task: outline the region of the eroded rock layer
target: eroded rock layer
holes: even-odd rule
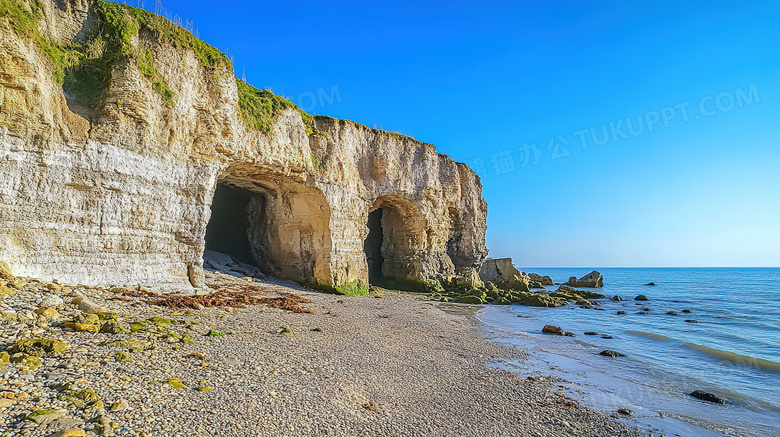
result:
[[[486,203],[482,197],[480,180],[468,167],[436,152],[434,146],[346,121],[323,117],[310,118],[293,107],[275,109],[269,129],[249,128],[239,109],[239,90],[231,67],[206,62],[196,49],[171,42],[141,25],[130,34],[128,46],[112,63],[97,102],[86,104],[66,92],[50,53],[44,52],[41,41],[55,42],[60,47],[90,43],[90,36],[104,28],[98,2],[82,0],[16,2],[36,23],[32,32],[27,32],[9,17],[0,17],[0,260],[7,262],[15,275],[59,279],[70,283],[185,287],[202,286],[202,255],[208,244],[233,248],[269,274],[325,288],[368,282],[367,244],[369,213],[381,209],[378,248],[374,251],[378,264],[370,280],[425,284],[429,280],[478,282],[476,273],[485,255]],[[206,238],[217,186],[239,193],[224,208],[238,211],[220,222],[226,229],[209,229],[211,243]],[[120,6],[119,17],[135,14],[134,8]],[[247,240],[225,245],[225,239],[245,235]]]

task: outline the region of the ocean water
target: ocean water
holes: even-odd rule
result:
[[[570,395],[610,414],[619,407],[633,409],[634,417],[619,419],[639,427],[649,434],[705,436],[710,435],[747,435],[780,436],[780,268],[604,268],[599,270],[604,276],[604,288],[592,290],[609,296],[620,295],[624,302],[603,301],[592,309],[582,309],[574,305],[556,308],[488,305],[477,314],[488,333],[498,340],[518,345],[532,354],[527,362],[503,362],[495,364],[523,374],[562,376],[561,384]],[[550,276],[556,283],[588,273],[591,269],[530,269],[536,273]],[[695,390],[704,390],[726,398],[729,402],[723,405],[698,400],[687,394]],[[574,333],[577,337],[560,337],[541,334],[544,324],[552,324]],[[609,358],[598,355],[604,348],[625,354],[626,358]],[[648,296],[648,302],[633,301],[639,293]],[[587,331],[598,332],[600,336],[584,335]],[[646,307],[650,309],[646,315],[637,313]],[[628,315],[616,315],[619,310],[626,311]],[[676,311],[679,315],[667,315],[667,311]],[[657,286],[644,286],[651,281]],[[603,333],[612,339],[600,338]]]

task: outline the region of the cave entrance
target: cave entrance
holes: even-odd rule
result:
[[[383,236],[382,221],[383,209],[380,208],[368,214],[368,223],[369,233],[364,243],[364,247],[368,268],[368,276],[370,284],[375,284],[381,282],[383,277],[382,268],[384,261],[382,254],[382,246],[384,235]]]
[[[241,262],[254,265],[258,264],[252,245],[249,238],[250,232],[250,207],[262,203],[262,195],[240,188],[220,183],[216,188],[211,208],[211,217],[206,229],[205,243],[205,249],[229,255]]]
[[[378,199],[374,204],[374,209],[369,212],[367,219],[368,233],[364,242],[364,249],[368,272],[368,279],[370,284],[391,288],[406,289],[411,283],[418,282],[421,270],[420,259],[420,253],[424,246],[425,236],[425,225],[419,210],[415,204],[399,196],[389,196]]]
[[[229,167],[218,180],[211,205],[211,216],[206,228],[204,250],[204,266],[208,264],[210,268],[241,273],[245,276],[268,275],[313,286],[331,286],[335,283],[330,266],[330,253],[332,245],[330,237],[330,209],[321,190],[307,186],[301,182],[273,174],[255,174],[242,167]],[[240,263],[232,262],[229,257],[221,257],[213,252],[228,255]]]

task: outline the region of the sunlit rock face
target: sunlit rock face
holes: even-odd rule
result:
[[[132,40],[153,52],[154,67],[175,95],[167,104],[132,59],[115,66],[99,106],[83,107],[64,93],[48,57],[33,42],[4,24],[0,28],[0,257],[18,275],[93,285],[142,285],[184,289],[202,286],[202,254],[208,246],[255,265],[268,274],[324,288],[348,283],[393,280],[419,285],[431,280],[452,281],[472,280],[486,254],[485,239],[487,205],[481,195],[481,182],[472,170],[437,152],[432,145],[344,120],[316,117],[308,129],[297,109],[278,111],[268,132],[246,128],[237,108],[239,96],[231,69],[203,67],[192,50],[160,42],[153,33],[141,32]],[[95,24],[92,1],[46,1],[39,31],[42,36],[64,42],[80,40]]]

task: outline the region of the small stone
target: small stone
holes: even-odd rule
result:
[[[639,295],[634,298],[635,301],[648,301],[649,299],[644,295]]]
[[[595,336],[600,335],[596,332],[592,332],[593,331],[589,332],[586,332],[583,334],[588,335]]]
[[[690,395],[698,399],[703,400],[714,403],[725,404],[727,403],[727,400],[712,393],[710,393],[700,390],[695,391],[690,393]]]
[[[121,411],[125,410],[129,408],[129,404],[126,400],[122,398],[118,402],[114,402],[110,407],[110,411]]]
[[[674,311],[670,311],[665,314],[670,315],[674,315],[674,316],[678,315],[678,313]]]
[[[599,355],[615,358],[620,357],[625,357],[625,355],[618,352],[613,351],[609,350],[603,350]]]
[[[632,410],[624,408],[620,408],[617,410],[620,414],[628,416],[633,416],[634,412]]]
[[[50,435],[50,437],[82,437],[86,435],[84,430],[80,429],[72,429],[70,430],[66,430],[57,432]]]
[[[554,335],[564,335],[564,331],[560,327],[553,325],[545,325],[542,330],[542,333]]]
[[[687,323],[698,323],[698,321],[690,319],[684,321]]]
[[[82,297],[74,300],[74,304],[78,299],[77,305],[78,309],[86,313],[96,314],[99,313],[107,313],[109,312],[106,308],[99,305],[94,302],[86,297]]]
[[[618,315],[626,315],[627,313],[626,311],[620,310],[622,311],[618,311],[617,314]]]

